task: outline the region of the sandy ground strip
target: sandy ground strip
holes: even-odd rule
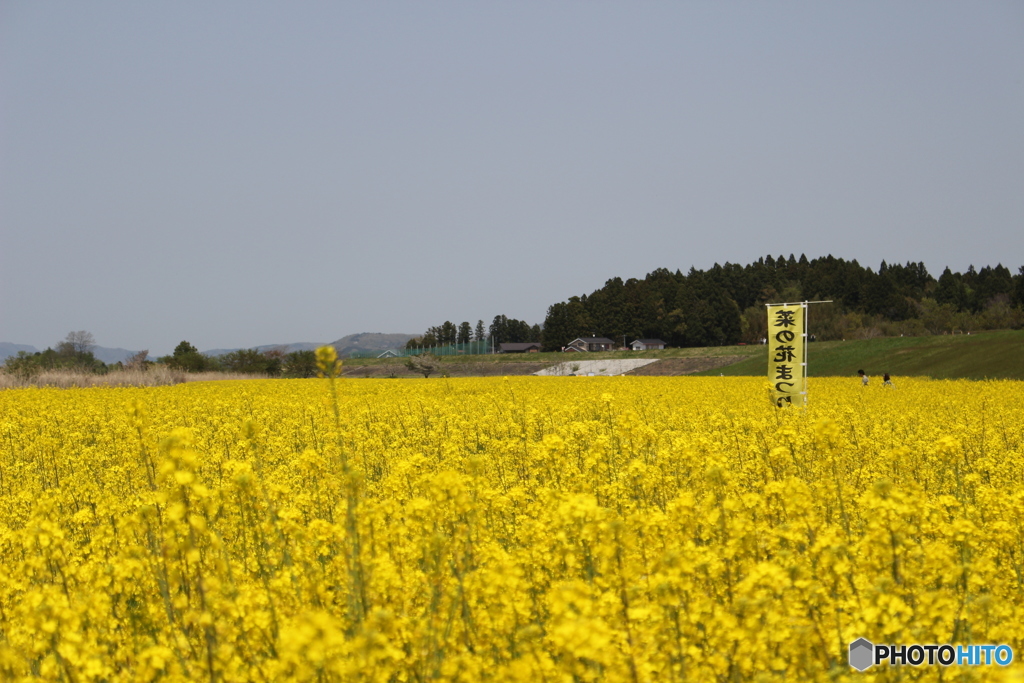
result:
[[[607,359],[603,360],[575,360],[563,362],[551,367],[532,373],[541,376],[566,376],[570,375],[597,376],[608,376],[621,375],[647,365],[658,362],[658,359]]]

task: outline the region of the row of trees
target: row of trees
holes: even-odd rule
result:
[[[473,341],[482,341],[487,337],[482,319],[478,321],[474,329],[467,320],[456,326],[452,321],[446,321],[440,325],[430,327],[423,335],[409,340],[406,345],[406,349],[435,346],[466,344]]]
[[[164,363],[171,368],[191,372],[218,371],[251,374],[259,374],[275,377],[283,376],[287,377],[306,378],[315,376],[317,372],[315,352],[311,350],[302,350],[289,353],[281,348],[273,348],[262,351],[255,349],[239,349],[220,356],[209,356],[202,354],[189,341],[182,341],[176,347],[171,355],[159,358],[157,362]]]
[[[540,341],[542,333],[541,327],[536,324],[531,326],[524,321],[498,314],[486,329],[483,320],[478,320],[474,329],[467,320],[457,325],[448,320],[440,325],[431,327],[421,336],[409,340],[406,345],[407,350],[425,347],[464,344],[474,341],[492,340],[495,345],[507,342],[529,342]]]
[[[504,315],[499,315],[494,317],[488,331],[496,346],[501,343],[517,343],[540,342],[543,333],[541,327],[536,324],[532,326],[522,320],[508,318]]]
[[[193,345],[186,341],[179,343],[171,355],[151,360],[147,350],[138,352],[124,361],[108,365],[95,358],[93,351],[96,345],[93,335],[86,331],[74,331],[54,347],[41,352],[30,353],[23,351],[5,360],[4,371],[27,380],[47,370],[68,370],[101,374],[117,369],[131,369],[145,371],[156,363],[164,364],[173,369],[190,372],[228,372],[304,378],[316,376],[317,372],[315,351],[307,350],[288,353],[278,348],[261,351],[254,349],[240,349],[218,357],[201,354]]]
[[[823,340],[900,334],[917,335],[988,329],[1018,328],[1024,325],[1024,266],[1015,275],[1001,265],[958,273],[946,268],[937,280],[929,274],[923,263],[889,265],[883,261],[878,271],[832,256],[812,260],[790,257],[767,257],[745,266],[727,263],[704,271],[692,269],[686,274],[659,269],[640,279],[611,278],[601,289],[550,306],[545,319],[542,339],[545,350],[557,350],[578,336],[605,336],[614,339],[659,338],[673,346],[705,346],[757,341],[766,334],[764,304],[770,302],[794,302],[806,300],[833,300],[832,304],[815,307],[812,321],[816,337]]]

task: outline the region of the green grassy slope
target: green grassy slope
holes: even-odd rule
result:
[[[470,363],[545,362],[556,363],[586,360],[596,360],[630,358],[685,358],[719,356],[754,356],[764,351],[761,346],[725,346],[721,347],[674,348],[657,351],[618,351],[583,353],[578,354],[557,352],[441,356],[441,363]],[[354,366],[402,364],[406,359],[354,358],[356,359],[344,359],[344,364]]]
[[[927,376],[939,379],[965,378],[970,379],[1024,379],[1024,332],[1007,330],[967,335],[883,338],[866,340],[811,343],[808,352],[809,376],[854,376],[858,369],[864,369],[870,377],[880,377],[885,371],[895,376]],[[763,347],[754,347],[761,349],[755,355],[726,367],[698,374],[760,376],[767,374],[767,350]]]

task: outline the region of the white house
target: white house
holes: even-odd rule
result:
[[[659,339],[637,339],[631,343],[631,346],[634,351],[651,350],[659,350],[665,348],[665,342]]]

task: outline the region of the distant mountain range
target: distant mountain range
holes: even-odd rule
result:
[[[340,357],[346,357],[355,351],[380,351],[403,348],[408,340],[416,336],[411,334],[358,333],[343,337],[330,343],[337,351]],[[137,352],[125,349],[96,346],[92,350],[95,357],[107,364],[122,362]],[[325,344],[319,343],[303,342],[265,345],[254,347],[260,352],[280,347],[287,353],[303,350],[313,350]],[[31,345],[0,342],[0,364],[9,356],[17,355],[19,351],[35,353],[41,350]],[[201,352],[209,356],[220,356],[240,349],[227,349],[219,348]]]
[[[339,357],[348,357],[354,351],[382,351],[392,348],[403,348],[409,340],[417,335],[394,334],[390,335],[377,332],[361,332],[357,334],[337,339],[330,343],[338,352]],[[302,342],[297,342],[292,344],[268,344],[252,347],[259,351],[266,351],[272,348],[279,348],[288,353],[295,351],[311,351],[326,345],[322,343]],[[207,351],[203,351],[203,355],[223,355],[240,349],[234,348],[213,348]]]
[[[21,351],[25,351],[29,353],[34,353],[38,350],[34,346],[4,342],[0,342],[0,360],[6,359],[7,357],[16,355]]]
[[[262,352],[274,349],[280,349],[287,353],[303,350],[314,350],[324,344],[316,343],[303,342],[299,343],[291,343],[264,345],[245,348],[254,348],[258,351]],[[207,350],[200,352],[204,355],[214,357],[222,356],[235,351],[241,350],[241,348],[220,348]]]
[[[348,356],[355,351],[383,351],[389,349],[403,348],[408,340],[417,336],[409,334],[360,333],[345,336],[328,344],[334,346],[339,356],[343,358]],[[282,349],[285,353],[289,353],[302,350],[313,350],[326,344],[303,342],[299,343],[275,344],[252,347],[261,352],[273,349]],[[218,348],[201,352],[208,356],[221,356],[239,350],[238,348]]]

